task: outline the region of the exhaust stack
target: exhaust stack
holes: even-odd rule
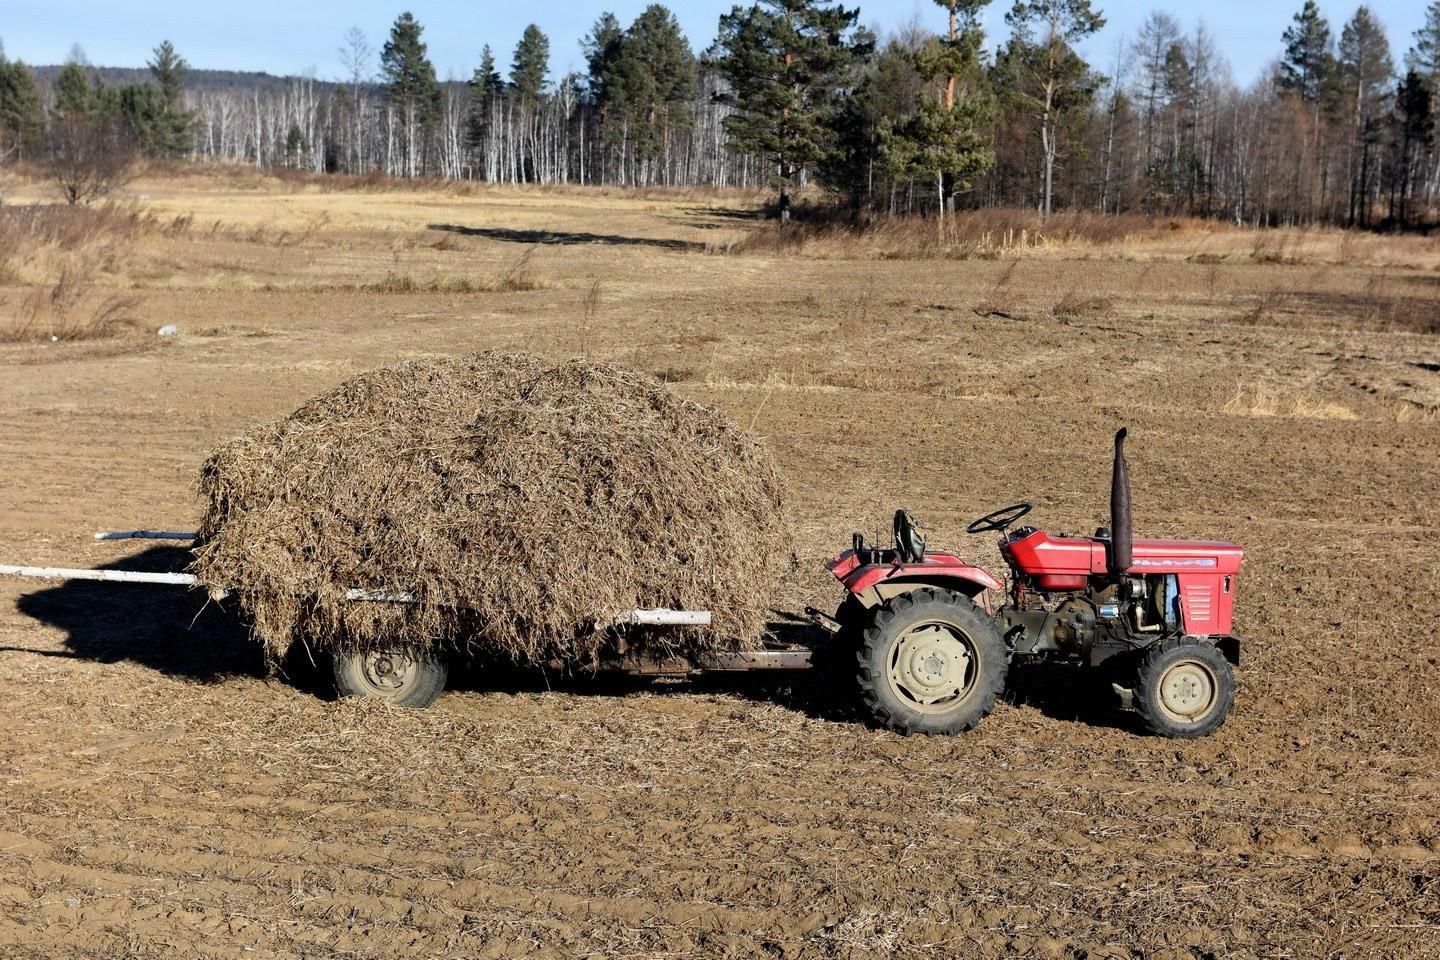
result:
[[[1110,500],[1111,524],[1111,544],[1109,556],[1109,571],[1112,576],[1121,576],[1132,566],[1132,550],[1133,544],[1131,520],[1131,500],[1123,446],[1128,431],[1122,427],[1115,435],[1115,447]]]

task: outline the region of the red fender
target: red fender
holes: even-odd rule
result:
[[[920,563],[881,563],[863,564],[854,550],[846,550],[827,563],[827,567],[851,595],[855,595],[864,602],[868,599],[860,596],[873,588],[886,584],[919,586],[930,585],[953,589],[973,598],[987,589],[1001,589],[1004,585],[987,571],[952,554],[941,552],[929,554]],[[881,598],[877,591],[869,599],[871,603]]]

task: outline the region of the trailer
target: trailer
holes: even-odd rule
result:
[[[337,693],[342,696],[375,697],[406,707],[426,707],[442,692],[448,675],[448,664],[441,659],[425,659],[397,649],[333,654],[331,668]],[[715,653],[697,661],[678,656],[655,658],[631,653],[621,642],[612,657],[600,661],[597,670],[652,677],[677,677],[706,673],[805,670],[811,666],[813,648],[806,644],[769,642],[759,650]],[[198,588],[204,585],[191,573],[0,564],[0,576],[53,581],[89,581],[122,584]],[[662,608],[638,608],[624,612],[609,623],[614,627],[668,628],[710,625],[711,611]],[[93,536],[96,541],[156,541],[194,544],[195,532],[140,529],[98,531]],[[413,594],[353,586],[345,592],[348,602],[409,604],[419,602]],[[223,587],[207,586],[209,598],[222,601],[231,591]],[[554,668],[565,669],[565,664],[553,663]]]

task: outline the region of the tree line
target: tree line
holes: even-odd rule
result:
[[[697,54],[669,9],[654,3],[627,25],[604,12],[583,39],[584,71],[552,76],[549,38],[535,25],[526,28],[505,66],[486,43],[468,81],[439,81],[416,17],[401,13],[378,50],[355,28],[339,50],[346,75],[335,82],[295,77],[287,86],[186,89],[186,63],[167,41],[153,51],[149,81],[108,86],[76,55],[49,84],[0,51],[0,161],[137,154],[334,172],[530,183],[772,187],[787,218],[794,189],[819,188],[857,210],[934,215],[960,208],[999,206],[1212,217],[1259,225],[1329,223],[1363,226],[1416,224],[1434,216],[1440,192],[1440,0],[1431,2],[1399,69],[1382,24],[1364,4],[1337,30],[1306,0],[1277,42],[1277,58],[1260,79],[1244,88],[1233,81],[1215,39],[1201,24],[1187,30],[1171,14],[1156,12],[1101,65],[1088,63],[1078,48],[1106,24],[1093,0],[1015,0],[1004,16],[1009,36],[993,45],[980,26],[990,0],[939,0],[935,28],[912,27],[882,40],[859,25],[860,10],[821,0],[760,0],[722,15],[711,46]]]

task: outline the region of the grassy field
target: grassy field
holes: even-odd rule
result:
[[[214,445],[361,370],[413,355],[495,349],[612,360],[649,371],[765,435],[791,482],[801,562],[776,599],[786,609],[839,600],[819,563],[858,529],[876,535],[898,505],[926,520],[932,542],[997,565],[990,538],[963,536],[965,522],[1002,504],[1031,499],[1040,527],[1084,531],[1105,520],[1110,431],[1126,423],[1138,534],[1230,538],[1248,546],[1236,627],[1249,638],[1235,714],[1218,735],[1192,744],[1152,739],[1061,683],[1025,683],[971,736],[908,740],[877,730],[803,681],[630,684],[469,676],[425,713],[330,701],[264,674],[258,649],[219,610],[155,589],[0,581],[0,955],[19,957],[604,957],[1363,957],[1433,958],[1440,949],[1440,654],[1433,641],[1440,601],[1440,241],[1313,231],[1257,233],[1188,222],[1036,232],[1024,218],[967,221],[931,241],[932,225],[848,235],[820,230],[780,235],[755,217],[759,196],[344,185],[231,173],[139,180],[115,207],[78,212],[41,208],[43,184],[7,180],[0,226],[0,562],[172,564],[173,554],[92,542],[94,529],[193,525],[195,469]]]

